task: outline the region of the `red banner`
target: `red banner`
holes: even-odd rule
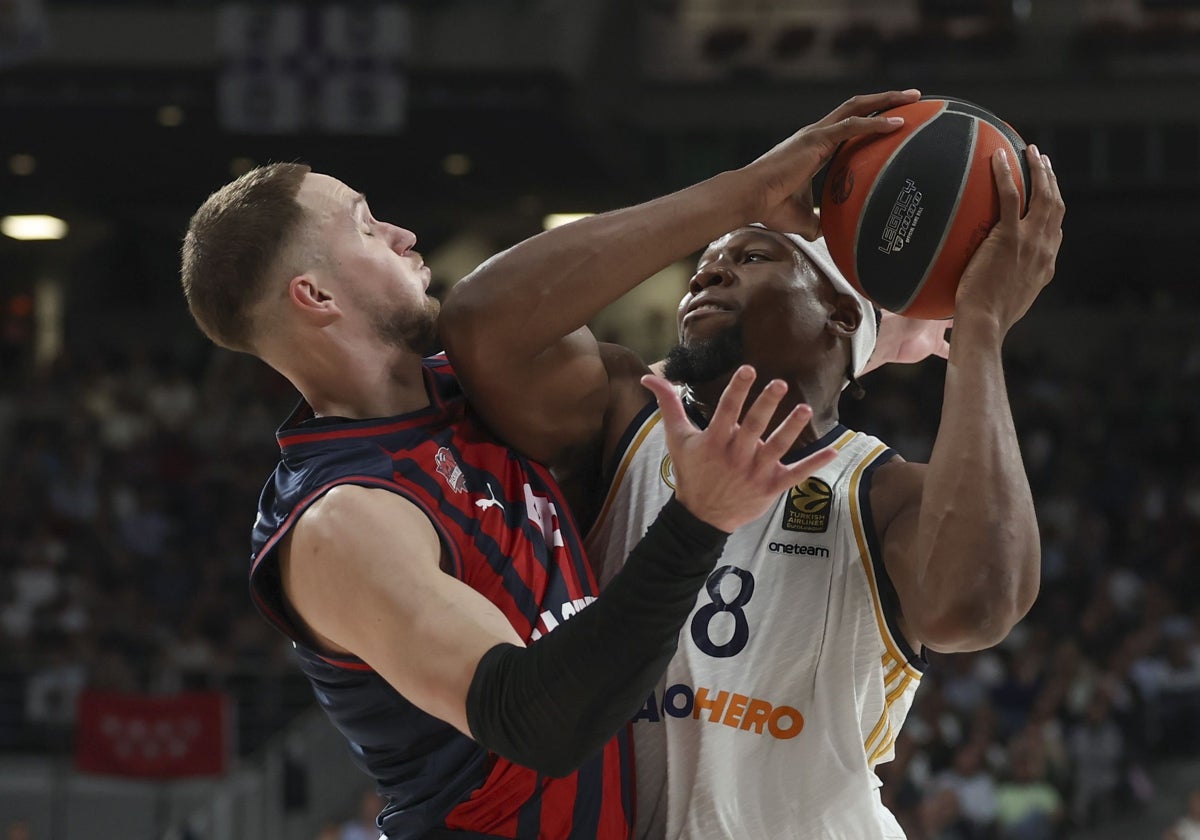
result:
[[[229,698],[219,692],[199,692],[159,696],[87,690],[79,698],[76,734],[76,767],[82,772],[159,779],[221,774],[227,769],[232,750],[231,721]]]

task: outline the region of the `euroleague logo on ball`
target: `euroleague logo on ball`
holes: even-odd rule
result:
[[[835,172],[831,174],[831,184],[829,190],[829,196],[834,204],[843,204],[849,199],[853,191],[855,181],[853,173],[848,165],[843,165]]]

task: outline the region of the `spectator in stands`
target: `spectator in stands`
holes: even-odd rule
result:
[[[997,809],[997,797],[995,780],[985,764],[987,742],[977,738],[963,745],[955,754],[953,766],[937,776],[933,784],[934,791],[949,790],[955,794],[964,836],[970,840],[983,840],[988,834],[995,820]]]
[[[1200,788],[1196,788],[1189,794],[1186,813],[1168,829],[1162,840],[1200,840]]]
[[[1108,691],[1102,687],[1094,691],[1083,720],[1072,728],[1068,741],[1070,754],[1075,771],[1071,797],[1071,817],[1076,825],[1092,825],[1097,817],[1110,815],[1121,778],[1125,755],[1124,737],[1113,717]]]
[[[376,820],[376,816],[385,804],[380,796],[372,788],[363,792],[359,800],[357,812],[355,816],[341,824],[337,840],[378,840],[380,833]]]
[[[1054,837],[1064,815],[1063,804],[1059,793],[1046,779],[1045,763],[1040,744],[1028,736],[1016,739],[1010,748],[1011,778],[1000,784],[997,793],[998,840],[1049,840]]]

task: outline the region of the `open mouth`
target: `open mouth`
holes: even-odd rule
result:
[[[701,299],[692,303],[688,308],[683,319],[685,323],[694,319],[709,316],[723,314],[728,314],[733,311],[731,307],[717,301]]]

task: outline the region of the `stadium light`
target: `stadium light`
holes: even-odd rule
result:
[[[68,224],[63,220],[54,216],[44,215],[11,215],[0,218],[0,232],[13,239],[26,241],[41,240],[58,240],[64,238],[68,231]]]
[[[545,216],[543,220],[543,229],[548,230],[593,215],[592,213],[553,213]]]

